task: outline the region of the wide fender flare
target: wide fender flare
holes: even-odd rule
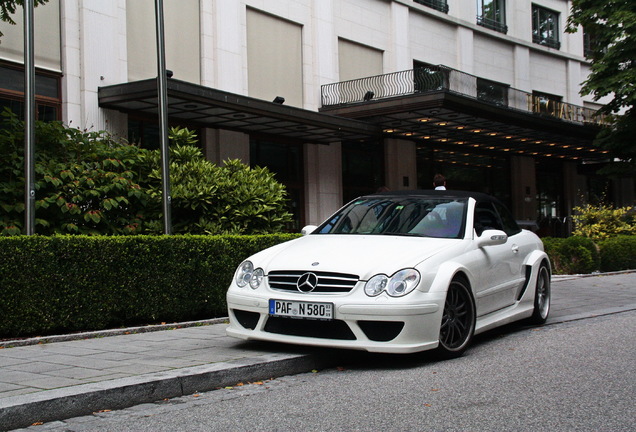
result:
[[[551,264],[547,254],[544,251],[536,250],[528,254],[524,262],[524,266],[531,266],[533,274],[536,274],[541,264],[546,263],[548,267],[548,271],[552,274]]]
[[[471,292],[475,282],[476,277],[467,267],[457,262],[447,262],[439,266],[437,273],[430,286],[429,292],[442,293],[446,293],[452,280],[459,274],[463,275],[468,281],[471,287]]]

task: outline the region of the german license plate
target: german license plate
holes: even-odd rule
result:
[[[289,317],[314,319],[329,320],[333,319],[333,304],[329,303],[307,302],[293,301],[270,299],[269,302],[269,314],[276,316],[284,316]]]

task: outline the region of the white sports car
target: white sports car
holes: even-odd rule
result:
[[[239,266],[227,294],[230,323],[226,334],[237,338],[390,353],[408,353],[434,349],[443,357],[459,356],[466,349],[474,334],[517,320],[528,318],[535,324],[545,323],[549,312],[551,267],[541,241],[533,232],[520,229],[506,208],[495,198],[479,193],[444,191],[385,192],[361,197],[346,205],[321,225],[304,227],[303,237],[269,248],[250,257]]]

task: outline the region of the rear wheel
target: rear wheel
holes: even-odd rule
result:
[[[534,324],[542,324],[546,322],[549,314],[551,298],[550,275],[547,265],[542,264],[539,269],[535,292],[533,316],[529,320]]]
[[[453,358],[462,355],[472,339],[475,328],[475,306],[471,291],[466,282],[462,279],[454,279],[449,286],[445,302],[443,314],[440,328],[439,343],[437,350],[437,354],[444,358]]]

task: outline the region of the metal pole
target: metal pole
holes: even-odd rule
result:
[[[170,179],[169,176],[169,153],[168,130],[167,93],[167,80],[165,60],[164,29],[163,4],[163,0],[155,0],[156,31],[157,47],[157,65],[158,75],[157,80],[159,111],[160,135],[160,140],[162,171],[163,210],[164,228],[164,234],[172,234],[171,213]]]
[[[24,94],[25,100],[25,155],[24,159],[25,169],[25,235],[33,235],[35,232],[35,186],[34,163],[35,127],[35,76],[34,53],[34,20],[33,16],[34,6],[34,0],[25,0],[23,5],[24,15],[24,58],[25,80]]]

